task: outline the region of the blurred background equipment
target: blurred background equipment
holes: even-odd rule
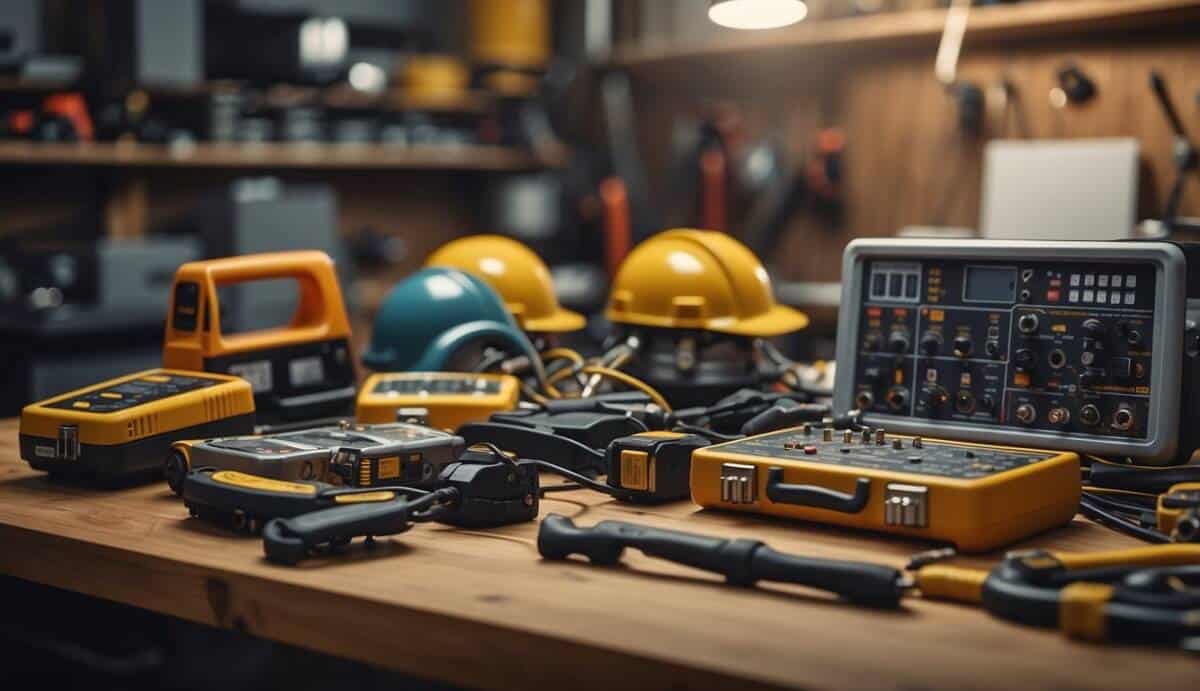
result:
[[[1029,141],[993,140],[987,144],[984,166],[980,226],[981,236],[991,239],[1111,240],[1131,238],[1136,228],[1139,175],[1139,145],[1136,139],[1115,138],[1102,140]]]
[[[0,358],[7,362],[0,380],[0,414],[15,415],[23,404],[126,373],[161,365],[163,331],[171,280],[178,266],[201,257],[200,244],[193,238],[158,237],[142,239],[103,239],[95,244],[16,242],[5,245],[0,261]]]

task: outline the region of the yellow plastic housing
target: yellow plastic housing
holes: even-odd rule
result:
[[[772,458],[728,452],[728,447],[735,442],[702,448],[692,453],[691,484],[692,500],[701,507],[756,513],[891,533],[922,539],[951,542],[962,552],[986,552],[1071,521],[1077,511],[1080,495],[1079,459],[1076,454],[924,439],[925,447],[935,444],[969,448],[996,449],[1046,457],[1030,464],[977,479],[963,479],[896,470],[882,470],[784,458]],[[854,514],[832,510],[770,501],[766,492],[768,468],[782,467],[784,483],[813,485],[852,494],[858,477],[870,479],[871,489],[866,507]],[[889,482],[927,487],[927,523],[924,528],[889,525],[885,519],[885,487]],[[725,462],[755,466],[755,500],[751,503],[734,503],[722,500],[721,485],[722,466]],[[907,441],[912,437],[889,435]],[[829,446],[822,453],[836,452]]]
[[[395,372],[372,374],[363,384],[357,397],[355,417],[358,423],[369,424],[395,422],[397,409],[406,408],[425,408],[428,412],[428,422],[431,427],[453,431],[464,423],[487,420],[492,413],[512,410],[517,407],[520,394],[520,382],[511,375],[443,372]],[[465,377],[498,383],[498,390],[494,393],[483,392],[467,393],[376,393],[381,383],[403,381],[453,380]]]

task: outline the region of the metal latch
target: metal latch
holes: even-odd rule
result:
[[[736,504],[749,504],[755,502],[757,485],[756,479],[757,467],[753,465],[732,463],[722,463],[720,479],[721,487],[721,501]]]
[[[885,488],[884,503],[886,524],[907,527],[923,528],[928,526],[928,488],[923,486],[895,483],[888,483]]]

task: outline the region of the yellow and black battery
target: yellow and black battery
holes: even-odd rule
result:
[[[692,454],[696,449],[710,445],[709,440],[698,435],[666,431],[651,431],[618,438],[607,446],[608,484],[624,491],[630,500],[651,503],[679,500],[689,497],[689,479]]]
[[[165,369],[154,369],[120,377],[26,406],[21,413],[19,440],[21,457],[37,470],[101,481],[160,471],[172,443],[180,439],[249,433],[254,430],[255,408],[250,384],[236,376]]]
[[[397,421],[397,411],[417,409],[424,409],[427,422],[433,428],[455,430],[465,423],[486,420],[493,413],[512,410],[517,407],[521,386],[515,376],[499,374],[441,372],[388,372],[371,375],[363,384],[358,393],[355,413],[357,421],[363,423],[384,423]]]

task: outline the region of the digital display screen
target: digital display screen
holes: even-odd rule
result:
[[[969,266],[965,269],[964,301],[993,302],[1013,302],[1016,296],[1017,276],[1017,269],[1013,267]]]

